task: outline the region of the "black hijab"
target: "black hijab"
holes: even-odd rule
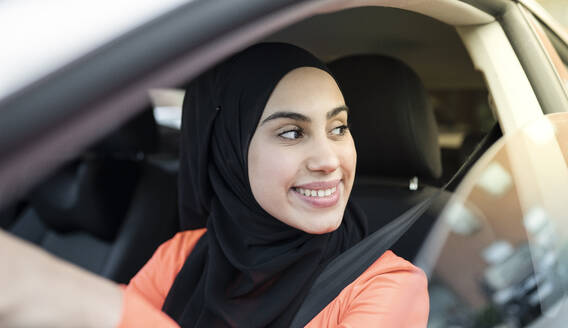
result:
[[[315,67],[330,73],[326,66],[308,52],[292,45],[277,43],[265,43],[250,47],[192,81],[187,90],[183,106],[180,178],[180,215],[183,228],[193,228],[206,221],[207,230],[187,259],[177,276],[162,309],[183,327],[283,327],[289,325],[315,278],[331,259],[359,241],[366,235],[366,221],[363,214],[349,202],[341,225],[335,232],[319,235],[312,235],[291,227],[274,218],[261,208],[254,198],[249,183],[247,161],[249,145],[270,94],[283,76],[298,67]]]

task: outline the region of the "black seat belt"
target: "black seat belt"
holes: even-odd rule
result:
[[[331,302],[339,295],[342,290],[356,279],[366,270],[403,235],[446,189],[457,178],[462,176],[484,152],[492,144],[503,134],[497,122],[490,131],[476,147],[452,178],[439,190],[433,195],[412,207],[380,229],[368,236],[360,242],[343,253],[328,264],[315,281],[291,324],[293,328],[303,327],[307,324]]]
[[[328,304],[335,299],[344,288],[355,280],[400,238],[428,208],[441,191],[414,206],[392,221],[340,255],[328,264],[315,281],[303,302],[290,327],[303,327]]]

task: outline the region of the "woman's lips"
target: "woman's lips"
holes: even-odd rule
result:
[[[323,182],[315,182],[293,187],[292,190],[300,199],[312,206],[318,208],[324,208],[334,206],[338,202],[341,190],[339,187],[340,180],[333,180],[335,181]]]
[[[324,189],[329,189],[335,187],[337,187],[341,179],[335,179],[337,180],[325,181],[321,181],[308,183],[294,186],[294,188],[299,188],[315,190]]]

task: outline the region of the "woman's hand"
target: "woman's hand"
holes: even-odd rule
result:
[[[0,327],[115,327],[119,323],[122,307],[122,292],[117,284],[63,261],[28,243],[11,236],[0,229]]]

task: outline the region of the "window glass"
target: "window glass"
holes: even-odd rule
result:
[[[185,91],[181,89],[160,89],[150,89],[148,92],[152,102],[154,117],[158,125],[173,129],[180,130],[181,126],[181,112]]]
[[[496,122],[489,105],[489,96],[487,88],[473,88],[435,89],[429,91],[439,130],[439,138],[443,167],[443,175],[439,181],[439,185],[449,181],[477,145]]]
[[[422,266],[431,277],[430,284],[431,310],[429,327],[564,327],[566,309],[563,309],[568,289],[568,228],[566,224],[565,203],[568,192],[568,114],[557,112],[529,125],[521,131],[498,142],[478,163],[460,186],[444,211],[427,243],[427,255],[421,258]]]

